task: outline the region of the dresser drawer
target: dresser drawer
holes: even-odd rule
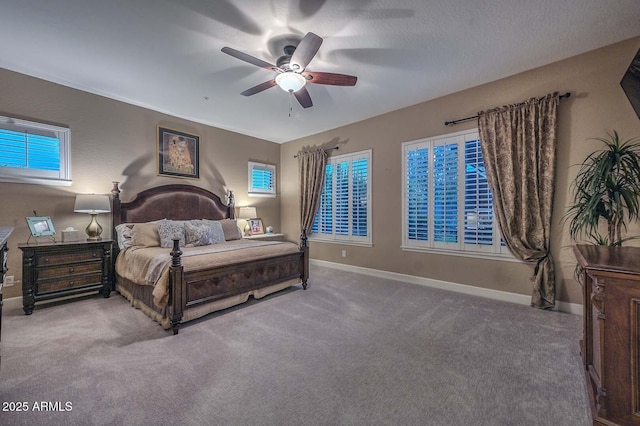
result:
[[[94,274],[76,276],[72,276],[55,280],[39,280],[36,285],[36,294],[41,295],[45,293],[62,291],[77,288],[95,285],[102,285],[102,274],[99,272]]]
[[[79,264],[73,264],[61,266],[48,267],[44,268],[39,268],[37,274],[37,280],[56,278],[70,277],[71,275],[75,275],[91,273],[102,273],[102,263],[99,259],[94,262],[87,262]]]
[[[40,254],[36,256],[36,260],[35,262],[37,267],[52,265],[57,265],[69,263],[74,263],[92,260],[101,260],[102,256],[101,250],[92,249],[94,250],[71,252],[44,254]]]

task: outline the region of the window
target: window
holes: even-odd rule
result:
[[[248,180],[249,183],[248,192],[249,197],[276,197],[276,167],[273,165],[264,164],[255,162],[249,162],[248,173],[249,171]]]
[[[337,156],[329,158],[326,167],[326,173],[318,211],[312,229],[312,238],[319,240],[354,244],[371,245],[371,185],[370,180],[371,150],[356,153]]]
[[[6,182],[29,183],[52,185],[71,185],[70,160],[70,129],[50,125],[5,117],[0,117],[0,181]]]
[[[477,130],[470,130],[437,137],[404,143],[402,147],[403,155],[403,249],[444,251],[454,253],[504,257],[511,256],[501,239],[497,224],[494,220],[492,197],[488,184]]]

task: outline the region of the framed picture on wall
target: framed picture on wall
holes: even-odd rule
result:
[[[158,175],[186,178],[199,179],[199,136],[179,131],[158,126],[158,144],[157,148],[158,156]]]

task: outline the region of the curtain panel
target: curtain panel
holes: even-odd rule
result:
[[[556,163],[557,129],[559,95],[555,92],[539,99],[533,98],[524,102],[478,113],[478,122],[481,145],[489,185],[493,195],[494,210],[504,241],[516,258],[535,264],[534,274],[531,278],[533,288],[531,306],[543,309],[552,308],[555,304],[555,280],[554,265],[550,250],[550,235]]]
[[[300,222],[301,232],[307,235],[310,234],[318,207],[325,177],[325,170],[327,162],[327,152],[322,148],[317,150],[301,152],[297,153],[299,174],[300,212]]]

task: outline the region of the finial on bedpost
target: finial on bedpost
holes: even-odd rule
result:
[[[308,238],[306,234],[306,230],[303,229],[301,233],[300,239],[301,241],[300,247],[302,248],[306,248],[308,245]]]
[[[181,266],[181,256],[183,253],[180,249],[179,244],[180,240],[178,239],[173,239],[173,246],[172,250],[170,254],[172,258],[172,266],[176,266],[177,267]]]
[[[111,192],[113,196],[113,199],[119,199],[120,190],[118,187],[119,183],[118,181],[112,181],[113,187],[111,191]]]

